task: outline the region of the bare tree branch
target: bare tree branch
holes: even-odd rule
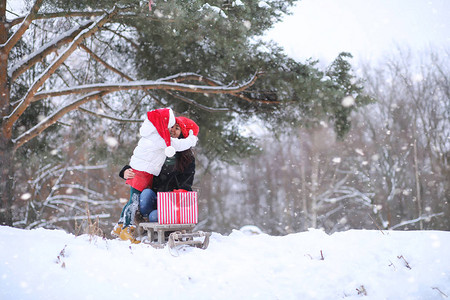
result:
[[[87,216],[73,216],[69,217],[61,217],[49,220],[39,220],[33,223],[29,224],[26,228],[26,229],[30,229],[38,227],[45,225],[53,224],[58,222],[62,222],[78,220],[87,220],[89,217]],[[111,216],[110,214],[104,213],[102,214],[91,215],[90,218],[110,218]]]
[[[430,219],[433,217],[444,215],[444,212],[439,212],[441,213],[437,213],[429,215],[422,215],[415,219],[404,221],[393,226],[389,228],[389,230],[393,230],[403,226],[412,224],[425,220]]]

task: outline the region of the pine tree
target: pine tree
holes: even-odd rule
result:
[[[349,90],[360,92],[357,88],[342,85],[338,79],[350,76],[348,66],[341,60],[329,74],[319,71],[313,63],[301,64],[285,56],[277,45],[260,42],[257,38],[288,12],[294,1],[267,1],[155,1],[150,11],[147,1],[82,1],[38,0],[28,4],[26,15],[7,13],[7,0],[0,0],[0,106],[1,112],[0,161],[2,166],[0,186],[0,224],[12,224],[14,160],[18,153],[27,153],[39,144],[45,152],[46,143],[57,143],[60,134],[82,134],[81,127],[98,122],[100,116],[114,117],[120,121],[140,118],[145,111],[163,106],[173,107],[176,112],[195,119],[202,129],[201,145],[205,153],[218,159],[231,160],[235,154],[245,155],[255,150],[253,139],[241,135],[237,127],[239,123],[256,117],[265,120],[268,126],[281,127],[300,122],[315,122],[324,116],[336,120],[336,130],[346,132],[345,119],[354,107],[344,110],[332,109]]]

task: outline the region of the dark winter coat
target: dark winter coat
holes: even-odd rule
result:
[[[189,165],[187,165],[183,172],[175,170],[175,158],[173,157],[171,158],[167,158],[161,170],[160,175],[153,178],[153,185],[152,189],[155,193],[160,192],[164,192],[171,191],[175,189],[183,189],[188,191],[192,191],[192,186],[194,178],[195,172],[195,157]],[[124,174],[125,170],[131,168],[128,164],[119,172],[119,176],[124,179]]]

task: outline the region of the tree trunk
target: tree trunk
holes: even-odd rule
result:
[[[12,143],[2,135],[0,137],[0,198],[0,225],[5,225],[12,226],[12,217],[13,181],[14,176],[12,148]]]
[[[9,114],[10,110],[10,99],[9,82],[7,74],[8,60],[9,53],[6,51],[4,47],[0,47],[0,225],[12,225],[12,210],[13,188],[13,179],[14,175],[13,164],[13,146],[11,140],[11,127],[5,126],[3,117]],[[0,44],[4,45],[8,39],[9,25],[6,20],[6,0],[0,0]]]
[[[414,167],[415,171],[416,191],[416,197],[418,214],[418,218],[421,218],[422,214],[422,205],[421,192],[420,185],[419,170],[417,154],[417,140],[415,139],[413,145],[414,149]],[[419,229],[423,231],[423,222],[421,219],[419,222]]]
[[[318,205],[317,201],[318,193],[318,188],[319,182],[318,184],[319,176],[319,166],[320,160],[319,153],[317,149],[313,148],[312,160],[311,165],[312,165],[311,176],[311,224],[312,228],[317,228],[317,220],[318,214],[317,216]]]

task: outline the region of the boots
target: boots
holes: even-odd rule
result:
[[[123,223],[119,223],[117,224],[116,224],[111,232],[111,235],[115,237],[120,237],[120,234],[123,228]]]
[[[134,235],[136,228],[133,226],[129,226],[124,228],[123,228],[120,233],[120,239],[124,240],[129,240],[134,244],[138,244],[141,242],[137,240],[136,240],[134,236]]]

